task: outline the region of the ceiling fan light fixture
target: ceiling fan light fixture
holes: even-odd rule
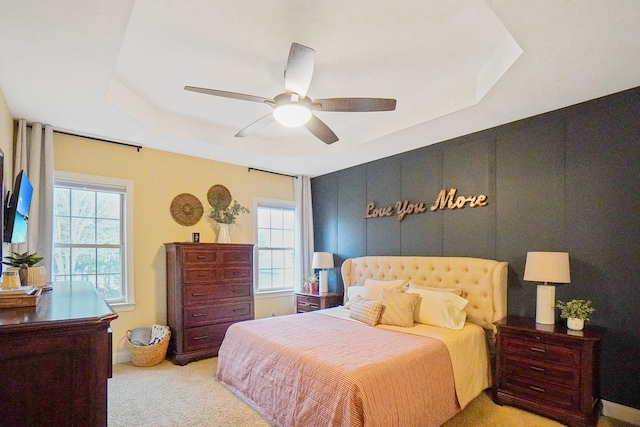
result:
[[[311,110],[305,106],[297,103],[289,103],[278,105],[274,108],[273,115],[276,120],[283,125],[289,127],[295,127],[302,126],[310,120],[312,115]]]

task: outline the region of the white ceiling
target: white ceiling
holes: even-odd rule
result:
[[[286,173],[316,176],[623,90],[640,86],[640,2],[636,0],[373,0],[308,2],[289,0],[254,1],[170,0],[20,0],[0,0],[0,85],[13,116],[49,124],[62,131]],[[284,91],[283,72],[292,41],[315,48],[315,70],[308,96],[315,98],[344,97],[384,97],[398,99],[396,111],[369,113],[316,113],[341,139],[328,147],[304,129],[285,128],[275,122],[247,138],[234,138],[235,133],[272,110],[266,105],[183,91],[186,84],[271,98]]]

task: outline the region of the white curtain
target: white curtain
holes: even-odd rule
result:
[[[298,263],[300,271],[296,272],[297,279],[297,290],[301,290],[302,276],[313,273],[312,262],[314,247],[313,221],[312,210],[311,182],[309,176],[298,175],[294,182],[294,186],[296,209],[296,235],[298,240],[299,254],[299,261]]]
[[[33,123],[30,130],[25,119],[19,119],[14,161],[14,180],[21,170],[25,171],[33,188],[33,194],[29,214],[26,243],[13,245],[12,251],[21,253],[26,251],[35,252],[44,259],[37,265],[45,266],[49,282],[51,278],[52,256],[53,206],[54,173],[53,140],[53,129],[49,124],[44,126],[39,123]]]

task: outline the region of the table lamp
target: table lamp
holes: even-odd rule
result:
[[[523,278],[525,281],[542,282],[537,288],[536,323],[545,324],[555,324],[555,284],[564,283],[570,283],[569,253],[565,252],[528,252],[527,255],[525,269]]]
[[[327,268],[334,268],[333,254],[328,252],[314,252],[313,257],[312,264],[312,268],[321,270],[319,274],[319,291],[320,295],[328,293]]]

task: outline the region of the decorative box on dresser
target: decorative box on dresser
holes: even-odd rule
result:
[[[227,329],[233,323],[254,318],[253,277],[253,255],[254,245],[250,244],[185,243],[183,242],[165,243],[166,252],[167,296],[167,322],[172,332],[167,355],[176,365],[183,365],[195,360],[216,356]]]
[[[600,410],[599,387],[599,365],[600,343],[605,330],[600,327],[588,325],[581,331],[568,330],[564,324],[546,325],[536,324],[535,319],[515,316],[508,316],[496,323],[497,329],[497,348],[496,377],[494,387],[494,401],[499,405],[505,404],[521,408],[561,422],[570,426],[595,426]]]
[[[343,294],[339,293],[313,294],[300,292],[296,292],[296,312],[299,313],[334,307],[343,303]]]
[[[112,372],[112,336],[109,323],[118,317],[89,281],[68,283],[54,282],[52,291],[42,293],[36,306],[7,308],[0,309],[0,426],[22,427],[41,426],[50,426],[107,427],[107,381]]]

